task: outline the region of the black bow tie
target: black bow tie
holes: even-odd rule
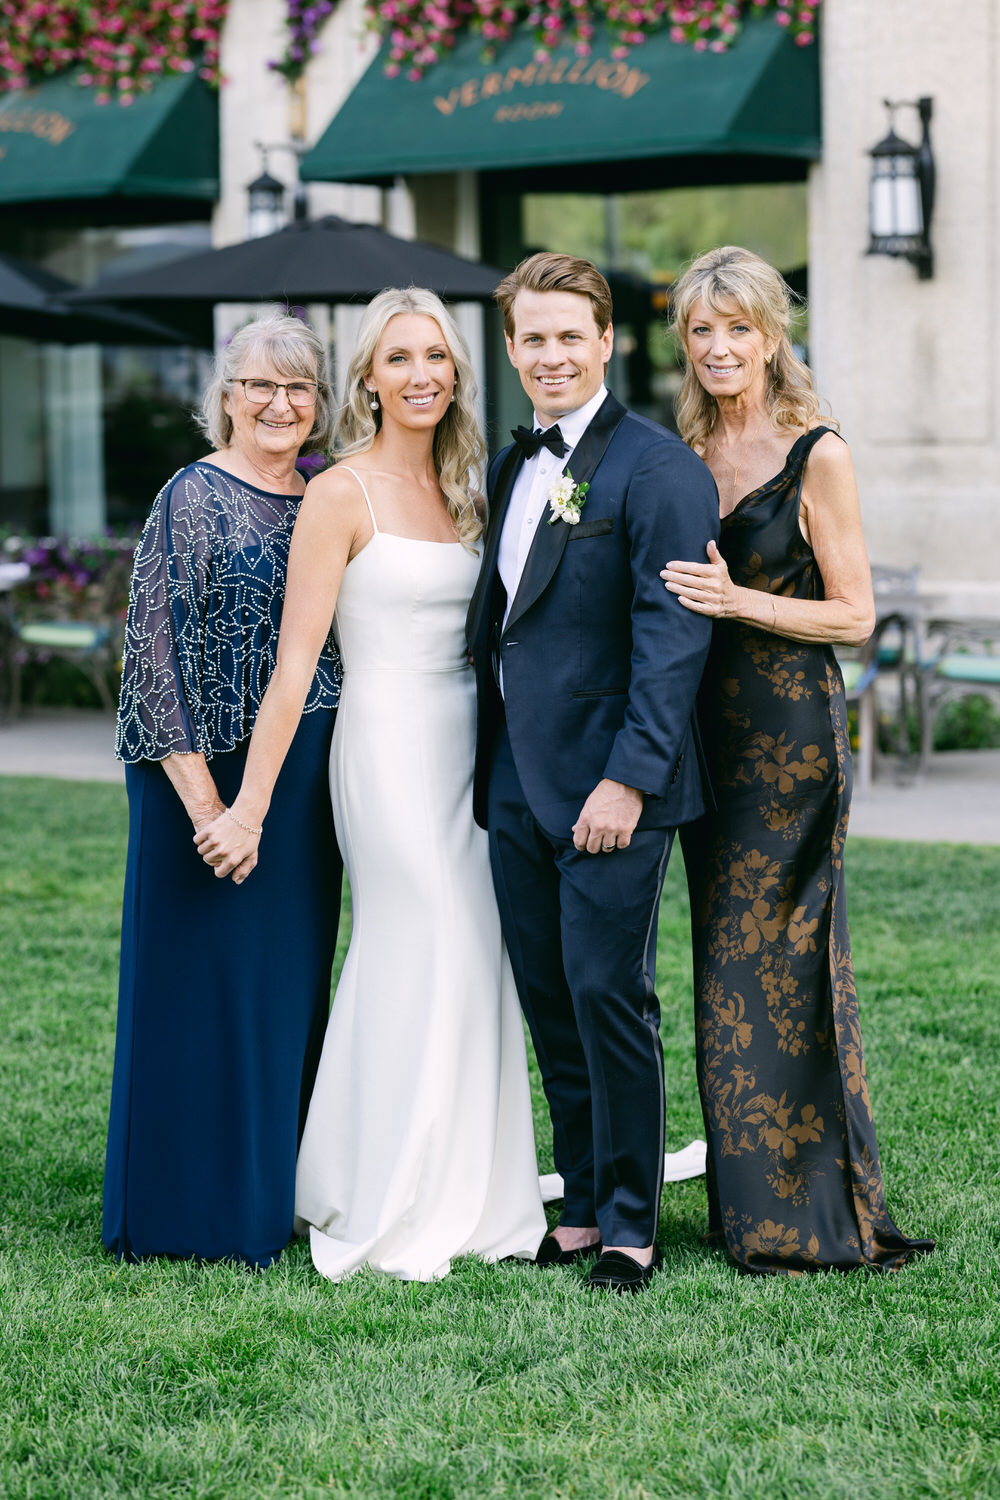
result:
[[[541,447],[547,447],[557,457],[564,457],[570,450],[562,435],[560,427],[556,424],[546,429],[533,431],[523,426],[519,426],[512,431],[512,436],[527,460],[533,458]]]

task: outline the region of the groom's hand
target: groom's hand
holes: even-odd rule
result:
[[[578,850],[595,854],[612,852],[613,848],[627,848],[642,810],[643,796],[641,791],[610,779],[603,779],[589,796],[573,828],[574,844]]]

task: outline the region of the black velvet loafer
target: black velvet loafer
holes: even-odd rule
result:
[[[586,1287],[594,1289],[633,1293],[644,1290],[650,1283],[660,1264],[660,1253],[654,1248],[653,1256],[648,1266],[643,1266],[627,1254],[615,1250],[604,1251],[586,1279]]]
[[[590,1245],[571,1250],[563,1250],[555,1236],[547,1233],[540,1244],[534,1263],[539,1266],[571,1266],[589,1258],[600,1255],[602,1247],[599,1240]]]

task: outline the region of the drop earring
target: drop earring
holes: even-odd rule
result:
[[[380,405],[378,400],[376,391],[369,391],[369,404],[372,411],[374,412],[380,410]]]

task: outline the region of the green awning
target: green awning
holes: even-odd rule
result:
[[[93,89],[78,86],[70,73],[0,98],[0,204],[117,197],[215,200],[219,191],[217,99],[208,85],[194,73],[164,77],[130,106],[97,103]]]
[[[695,52],[690,46],[674,44],[663,29],[622,60],[612,59],[610,37],[599,32],[591,56],[580,59],[568,43],[538,63],[533,36],[522,34],[500,49],[494,62],[481,61],[482,39],[469,33],[418,82],[384,76],[385,52],[375,59],[315,147],[303,158],[301,175],[309,180],[384,182],[398,175],[471,170],[515,174],[523,187],[612,188],[669,185],[685,181],[770,180],[801,177],[821,153],[818,48],[798,46],[769,16],[747,20],[737,43],[727,53]]]

